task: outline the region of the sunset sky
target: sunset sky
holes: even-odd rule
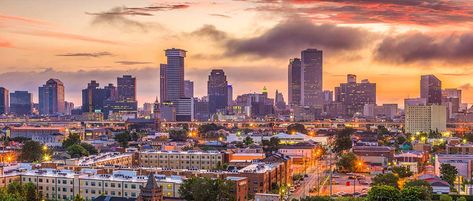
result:
[[[175,47],[187,50],[186,67],[186,78],[194,81],[196,96],[206,95],[208,74],[212,68],[223,68],[234,89],[234,95],[251,92],[259,92],[265,85],[273,96],[276,89],[283,91],[287,102],[287,67],[289,59],[300,56],[300,51],[307,48],[324,49],[324,89],[331,90],[341,82],[345,82],[345,74],[357,74],[359,80],[366,79],[376,83],[378,104],[387,103],[402,103],[404,97],[418,97],[420,74],[434,74],[441,79],[444,88],[461,88],[463,92],[463,102],[473,102],[473,1],[469,0],[284,0],[189,0],[182,1],[152,0],[109,0],[105,1],[89,0],[1,0],[0,5],[0,85],[10,90],[29,90],[37,101],[38,87],[50,78],[57,78],[65,82],[66,100],[74,102],[76,106],[81,105],[80,94],[90,80],[96,80],[103,86],[110,82],[116,83],[116,77],[126,74],[137,76],[139,104],[153,101],[159,94],[159,63],[165,63],[164,49]]]

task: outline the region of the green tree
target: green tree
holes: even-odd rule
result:
[[[331,201],[333,200],[329,197],[325,196],[311,196],[309,197],[301,198],[300,201]]]
[[[187,132],[186,130],[181,129],[179,130],[170,130],[169,133],[169,138],[175,141],[186,141],[188,139]]]
[[[233,182],[221,179],[213,179],[202,177],[192,177],[192,178],[185,180],[181,186],[179,190],[181,197],[185,200],[202,201],[213,200],[217,201],[230,200],[235,201],[235,196],[230,192],[234,189],[234,184]]]
[[[440,194],[439,201],[453,201],[452,197],[450,195],[442,194],[441,196]]]
[[[84,156],[88,156],[90,155],[88,151],[85,148],[78,144],[73,144],[75,145],[68,146],[66,150],[69,155],[73,158],[79,158]]]
[[[26,183],[23,187],[24,196],[26,199],[27,200],[33,200],[31,201],[39,200],[39,197],[37,193],[35,185],[32,183]]]
[[[128,144],[131,139],[130,133],[128,132],[121,132],[123,133],[119,133],[114,136],[115,141],[117,141],[120,145],[121,147],[126,148],[128,147]]]
[[[250,145],[254,143],[253,139],[249,136],[247,136],[243,141],[244,144],[249,145]]]
[[[218,125],[214,123],[210,123],[212,124],[208,124],[200,125],[198,128],[198,133],[201,135],[203,135],[211,131],[217,131],[224,128],[224,127]]]
[[[262,140],[262,142],[263,150],[267,153],[271,153],[277,151],[279,149],[280,139],[275,137],[271,137],[270,140]]]
[[[410,170],[409,168],[402,166],[395,166],[397,167],[393,167],[392,172],[398,176],[398,177],[403,178],[409,177],[413,175],[413,174]]]
[[[357,158],[355,154],[351,153],[347,153],[341,155],[338,162],[337,163],[338,170],[341,172],[355,172],[356,168],[355,169],[356,165]]]
[[[98,152],[96,148],[92,145],[88,143],[83,142],[79,144],[81,145],[79,146],[81,146],[85,149],[86,149],[89,154],[92,155],[97,154]]]
[[[286,133],[290,134],[297,133],[295,132],[306,134],[307,132],[307,131],[304,125],[303,124],[295,123],[293,124],[289,124],[291,125],[287,126],[287,130]]]
[[[352,139],[351,135],[354,133],[354,129],[350,128],[346,128],[342,130],[341,130],[336,133],[336,136],[335,141],[333,147],[334,152],[339,153],[348,150],[352,148]]]
[[[430,201],[432,197],[432,196],[431,192],[426,188],[421,186],[415,186],[411,187],[407,187],[402,189],[401,191],[401,195],[402,201],[419,201],[417,200]]]
[[[468,200],[464,197],[461,197],[457,198],[457,201],[466,201]]]
[[[458,173],[457,168],[447,163],[443,163],[445,164],[441,164],[440,171],[441,175],[441,179],[448,182],[452,188],[454,186],[454,182]]]
[[[399,177],[391,173],[388,173],[384,174],[379,174],[375,176],[372,180],[372,186],[385,185],[395,187],[395,188],[399,188],[398,185]]]
[[[367,197],[367,201],[398,201],[400,198],[400,191],[396,188],[392,186],[384,185],[380,185],[372,187],[368,193]]]
[[[423,180],[412,180],[407,182],[406,182],[403,187],[405,188],[414,187],[422,187],[427,189],[430,194],[433,194],[433,189],[431,185],[427,181]]]
[[[67,139],[64,140],[62,144],[63,148],[68,148],[68,147],[76,144],[80,144],[81,140],[80,139],[80,135],[78,134],[70,134]]]
[[[85,199],[78,194],[74,197],[74,200],[72,201],[85,201]]]
[[[21,150],[20,159],[25,162],[29,162],[40,161],[42,158],[42,153],[43,153],[42,149],[42,145],[38,142],[30,140],[24,143],[23,146]]]

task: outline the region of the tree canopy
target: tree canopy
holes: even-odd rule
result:
[[[25,142],[24,142],[23,146],[21,150],[20,159],[23,161],[27,162],[31,162],[40,161],[42,158],[43,153],[42,149],[42,145],[38,142],[30,140],[29,140]]]
[[[372,180],[372,185],[374,186],[383,185],[399,188],[398,185],[399,177],[391,173],[387,173],[385,174],[379,174],[375,176]]]
[[[445,163],[443,163],[440,168],[441,178],[442,180],[446,181],[451,185],[449,186],[454,186],[454,182],[458,173],[457,168],[449,164]]]
[[[184,200],[203,201],[211,200],[220,201],[235,201],[235,197],[232,191],[234,187],[234,183],[230,181],[221,179],[214,179],[203,177],[194,177],[184,181],[179,190],[180,195]]]

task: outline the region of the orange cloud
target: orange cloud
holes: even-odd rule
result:
[[[8,41],[4,39],[0,38],[0,48],[12,48],[13,46],[13,44]]]
[[[70,40],[75,40],[98,43],[116,45],[124,45],[124,43],[119,42],[110,40],[100,39],[92,37],[75,34],[66,33],[49,31],[35,30],[31,31],[18,31],[14,33],[36,36],[48,37],[52,38]]]
[[[29,24],[40,25],[50,25],[52,24],[46,21],[30,18],[29,18],[18,16],[4,15],[0,13],[0,22],[4,21],[6,22],[10,21],[11,22],[20,22]]]

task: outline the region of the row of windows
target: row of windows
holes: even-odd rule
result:
[[[143,163],[165,163],[163,164],[169,163],[174,164],[179,163],[179,161],[170,162],[164,161],[148,160],[143,160]],[[202,161],[201,165],[202,164],[216,164],[219,162],[211,161]],[[201,162],[199,161],[191,161],[191,164],[198,164]],[[180,161],[180,163],[184,164],[185,162],[185,164],[189,164],[189,161]]]
[[[46,183],[50,183],[50,180],[48,179],[38,178],[40,179],[32,178],[27,178],[23,177],[22,180],[24,182],[28,181],[29,182],[33,182]],[[58,179],[57,182],[57,184],[68,184],[68,183],[72,185],[73,183],[73,182],[71,179],[69,182],[66,180],[65,179],[61,180]],[[51,179],[51,183],[55,184],[55,180],[53,179]]]
[[[182,158],[188,158],[186,159],[192,158],[192,159],[196,158],[200,158],[205,159],[205,158],[210,159],[210,158],[215,159],[215,156],[209,157],[211,156],[203,156],[199,157],[195,156],[196,157],[192,156],[190,158],[187,154],[187,156],[180,156],[182,157],[176,156],[175,157],[172,155],[168,157],[171,158],[177,158],[175,159]],[[158,158],[158,155],[143,155],[143,158]],[[159,158],[168,158],[167,155],[159,155]],[[217,159],[221,159],[221,156],[217,156]]]

